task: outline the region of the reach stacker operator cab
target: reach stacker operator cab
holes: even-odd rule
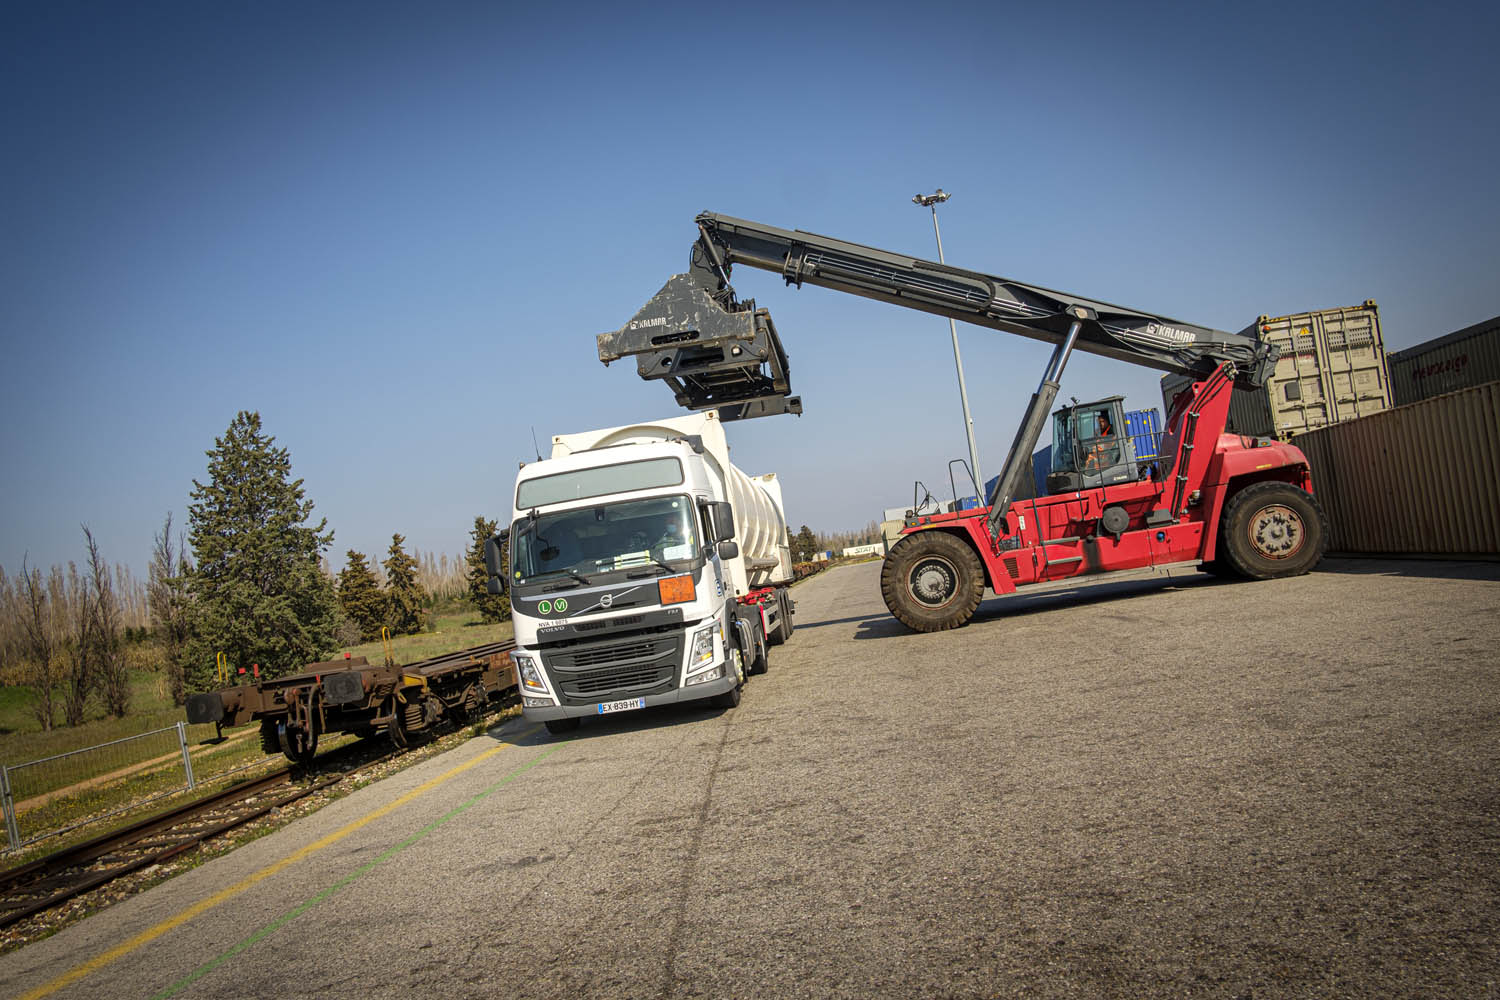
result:
[[[1143,477],[1135,442],[1124,433],[1125,421],[1122,396],[1116,395],[1096,402],[1066,406],[1054,412],[1052,462],[1046,481],[1047,494],[1051,495],[1136,481]]]

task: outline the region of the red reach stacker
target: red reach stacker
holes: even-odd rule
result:
[[[599,358],[606,363],[634,356],[641,378],[665,380],[684,408],[716,408],[724,420],[801,412],[801,399],[790,394],[789,360],[767,311],[737,298],[728,278],[735,263],[779,272],[788,284],[823,286],[1048,342],[1055,347],[985,507],[911,519],[884,561],[881,594],[894,617],[925,633],[963,626],[972,617],[987,587],[1002,596],[1028,584],[1197,560],[1209,572],[1255,579],[1301,575],[1317,565],[1326,547],[1327,522],[1313,494],[1308,461],[1293,445],[1224,433],[1232,388],[1262,386],[1274,370],[1279,349],[1247,332],[1233,334],[1036,286],[807,233],[706,213],[699,216],[689,272],[675,276],[620,330],[598,336]],[[1074,349],[1194,377],[1169,408],[1158,454],[1149,462],[1137,461],[1127,436],[1120,397],[1063,408],[1052,416],[1054,457],[1045,497],[1014,501],[1057,396],[1064,367]]]

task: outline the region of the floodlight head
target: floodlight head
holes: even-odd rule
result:
[[[935,204],[944,202],[950,198],[951,194],[945,192],[940,188],[930,195],[925,195],[919,194],[913,197],[913,202],[925,207],[930,207]]]

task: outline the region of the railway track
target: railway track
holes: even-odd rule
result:
[[[308,766],[287,765],[268,774],[62,850],[0,874],[0,929],[51,909],[116,880],[170,860],[214,838],[341,781],[349,773],[387,761],[401,754],[409,742],[405,727],[390,727],[391,741],[364,739],[316,757],[318,772],[312,770],[313,759],[308,755]],[[439,656],[399,670],[417,670],[423,678],[444,679],[464,672],[474,674],[474,665],[508,653],[515,643],[503,641]],[[455,698],[456,711],[446,720],[458,726],[482,713],[486,706]],[[480,689],[492,703],[513,691],[513,672],[509,687]],[[268,753],[282,752],[273,744],[264,745]],[[493,669],[482,678],[492,682],[497,676]],[[428,731],[436,719],[422,725]],[[365,668],[366,673],[388,668]]]
[[[303,783],[295,782],[302,769],[289,766],[65,849],[0,874],[0,928],[7,927],[128,875],[170,860],[205,842],[341,781],[351,769],[394,758],[398,751],[386,750],[376,756],[347,752],[360,749],[359,743],[325,754],[325,765],[352,764],[333,773],[311,776]]]

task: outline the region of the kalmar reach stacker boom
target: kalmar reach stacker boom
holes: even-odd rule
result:
[[[1257,579],[1304,574],[1319,562],[1326,546],[1326,520],[1313,495],[1308,461],[1294,445],[1224,433],[1231,388],[1263,385],[1277,364],[1278,348],[1247,333],[1233,334],[1062,292],[825,237],[704,212],[698,218],[689,271],[672,277],[622,329],[598,336],[598,355],[605,363],[634,356],[641,378],[665,380],[684,408],[717,409],[724,420],[802,411],[800,398],[791,395],[789,359],[767,311],[737,298],[729,278],[736,263],[776,272],[789,284],[823,286],[1043,341],[1055,347],[985,507],[912,519],[886,557],[881,576],[882,595],[893,616],[917,631],[937,631],[967,624],[988,587],[1002,596],[1028,584],[1195,560],[1211,571]],[[1125,432],[1118,399],[1062,409],[1054,418],[1055,459],[1047,497],[1013,501],[1058,392],[1063,369],[1075,349],[1195,378],[1170,405],[1157,461],[1142,469],[1102,437],[1101,406],[1117,436]]]

